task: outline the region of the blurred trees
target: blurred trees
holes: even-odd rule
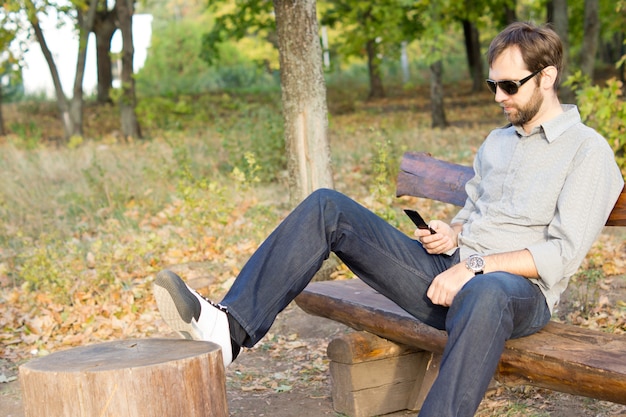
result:
[[[385,59],[399,59],[402,42],[416,39],[423,27],[417,17],[423,7],[398,0],[385,0],[374,2],[365,2],[357,0],[338,0],[329,2],[323,13],[322,24],[338,29],[338,36],[333,42],[339,55],[343,58],[364,57],[367,63],[369,78],[369,99],[385,97],[382,75],[382,64]]]
[[[124,138],[137,138],[141,136],[135,112],[136,103],[133,74],[132,14],[134,13],[132,1],[116,0],[114,13],[109,12],[107,0],[78,0],[53,2],[48,0],[9,0],[3,4],[3,12],[11,17],[17,25],[17,31],[22,33],[24,37],[34,36],[48,65],[54,86],[59,117],[64,130],[64,139],[68,140],[73,137],[82,138],[83,132],[83,113],[84,97],[83,84],[89,35],[95,30],[98,43],[99,102],[108,102],[112,78],[112,68],[109,54],[112,34],[117,29],[121,29],[123,40],[122,63],[122,88],[119,100],[120,110],[121,130]],[[71,98],[66,97],[61,82],[58,67],[41,24],[41,20],[43,16],[56,21],[58,25],[72,25],[78,36],[76,68]]]
[[[16,41],[17,23],[13,21],[13,17],[10,13],[6,13],[4,10],[0,10],[0,75],[6,76],[6,85],[4,79],[0,78],[0,104],[5,94],[4,89],[5,86],[10,87],[16,83],[12,82],[15,79],[21,79],[19,68],[20,57],[13,52],[9,48],[12,43]],[[0,136],[4,136],[6,132],[2,108],[0,105]]]
[[[97,4],[97,0],[89,0],[89,3],[81,3],[70,6],[56,4],[34,0],[18,0],[17,5],[26,13],[26,17],[34,32],[36,39],[40,46],[51,73],[57,98],[57,105],[65,134],[65,139],[68,140],[72,137],[82,137],[83,119],[83,82],[87,49],[87,39],[92,28]],[[76,70],[73,88],[73,96],[68,99],[63,90],[56,63],[48,45],[40,23],[40,14],[46,14],[53,13],[67,16],[75,5],[75,22],[79,36],[77,48],[77,55]]]
[[[208,5],[198,0],[157,0],[140,4],[155,16],[153,42],[144,68],[136,77],[132,71],[132,21],[134,1],[118,0],[113,4],[102,0],[76,0],[62,5],[46,0],[8,0],[3,6],[6,13],[26,13],[31,28],[20,27],[34,34],[46,55],[46,41],[38,25],[38,15],[53,10],[70,18],[79,34],[77,69],[72,99],[65,99],[59,86],[52,57],[47,55],[57,92],[59,112],[68,136],[81,135],[82,73],[88,32],[96,34],[98,66],[98,103],[115,102],[120,106],[120,122],[124,137],[140,137],[141,132],[135,113],[136,101],[135,82],[149,95],[175,95],[249,86],[255,82],[257,86],[273,84],[280,58],[287,149],[316,149],[326,156],[328,147],[324,76],[331,76],[354,66],[365,68],[368,78],[368,98],[382,98],[401,58],[420,67],[431,85],[432,126],[446,127],[444,80],[468,80],[472,92],[483,88],[486,71],[484,53],[490,39],[507,24],[515,20],[550,21],[562,37],[566,48],[567,74],[580,70],[588,77],[602,77],[611,72],[624,80],[624,1],[573,0],[386,0],[367,2],[352,0],[317,1],[213,0]],[[311,190],[307,184],[332,185],[328,179],[329,165],[307,178],[308,154],[290,154],[288,160],[297,161],[290,167],[291,176],[300,175],[293,189]],[[124,38],[121,88],[111,95],[111,36],[118,29]],[[318,20],[328,34],[327,67],[322,67]],[[298,132],[306,132],[303,137],[321,142],[295,145]],[[464,50],[466,65],[450,60]],[[563,89],[565,102],[575,99],[569,90]],[[301,123],[303,113],[307,118],[306,131]]]

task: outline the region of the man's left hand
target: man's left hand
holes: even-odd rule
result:
[[[427,295],[433,304],[441,305],[447,307],[451,305],[453,300],[456,295],[465,284],[474,277],[474,273],[466,268],[464,262],[462,262],[436,276],[432,282],[427,292]]]

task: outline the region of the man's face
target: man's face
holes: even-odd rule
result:
[[[543,97],[537,86],[533,83],[533,92],[529,100],[524,104],[519,104],[512,103],[510,109],[505,108],[504,112],[509,122],[516,126],[524,126],[529,124],[537,115],[543,103]]]
[[[495,95],[495,99],[503,109],[505,115],[512,125],[524,127],[528,125],[536,119],[543,104],[544,99],[535,79],[531,79],[518,88],[517,94],[509,95],[498,86]],[[521,53],[518,48],[510,48],[502,53],[499,57],[494,60],[489,72],[489,78],[496,81],[509,80],[519,81],[531,74],[523,61]],[[535,77],[540,77],[540,74]]]

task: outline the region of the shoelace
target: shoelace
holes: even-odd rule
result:
[[[221,311],[227,314],[228,314],[228,310],[227,306],[221,305],[223,304],[213,302],[213,301],[194,290],[193,290],[195,293],[211,305]]]

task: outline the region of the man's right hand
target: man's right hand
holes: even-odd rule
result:
[[[414,234],[418,239],[429,254],[440,254],[445,253],[457,247],[457,238],[458,232],[456,227],[452,227],[443,221],[437,220],[433,220],[428,225],[437,232],[432,235],[428,229],[416,229]],[[460,227],[458,229],[460,232]]]

